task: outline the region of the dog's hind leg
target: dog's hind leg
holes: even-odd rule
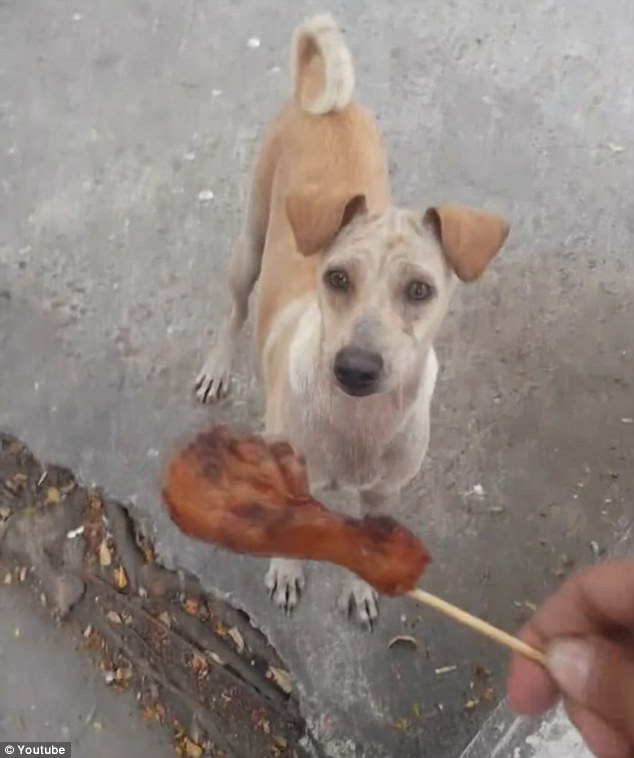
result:
[[[265,144],[254,168],[253,182],[250,191],[244,228],[234,247],[229,264],[228,283],[231,300],[230,312],[220,330],[215,344],[208,356],[196,380],[196,396],[202,403],[211,403],[228,395],[239,335],[248,316],[249,298],[260,274],[263,253],[266,239],[273,169],[270,146]]]

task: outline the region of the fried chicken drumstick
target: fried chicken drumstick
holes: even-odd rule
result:
[[[201,435],[172,461],[163,495],[172,518],[182,531],[189,536],[218,544],[235,552],[265,557],[280,557],[332,562],[355,572],[382,593],[396,595],[412,589],[431,559],[423,546],[411,533],[391,519],[384,518],[348,519],[333,513],[311,496],[304,463],[286,442],[267,443],[255,435],[234,436],[224,427],[217,427]]]
[[[538,662],[543,663],[543,654],[512,636],[436,597],[414,587],[431,559],[421,542],[410,532],[393,520],[385,517],[356,520],[345,518],[330,511],[310,495],[304,460],[285,442],[268,442],[253,434],[234,434],[222,425],[201,434],[171,461],[163,491],[163,497],[173,521],[187,536],[220,545],[234,552],[264,557],[279,557],[330,562],[348,568],[386,595],[409,594],[413,599],[431,606],[448,616]]]

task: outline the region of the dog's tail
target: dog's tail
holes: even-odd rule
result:
[[[306,21],[295,30],[292,47],[293,88],[295,100],[304,111],[316,115],[320,115],[342,110],[349,104],[352,98],[355,85],[355,75],[351,56],[342,33],[331,14],[320,14]]]

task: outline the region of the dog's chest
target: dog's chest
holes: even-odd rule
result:
[[[342,487],[368,488],[393,477],[390,469],[393,456],[387,455],[399,430],[393,414],[359,412],[348,408],[321,408],[315,405],[314,398],[312,403],[300,403],[294,419],[288,419],[286,426],[295,445],[306,456],[311,482],[318,486],[326,486],[334,482]]]

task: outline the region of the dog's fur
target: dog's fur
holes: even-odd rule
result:
[[[417,474],[428,447],[430,406],[438,368],[433,342],[457,280],[475,281],[506,240],[508,225],[496,216],[459,206],[435,206],[424,212],[397,209],[391,205],[388,173],[381,139],[374,119],[353,100],[354,75],[350,54],[332,16],[322,15],[305,22],[295,33],[292,54],[294,96],[268,127],[255,162],[244,228],[230,261],[229,279],[233,310],[197,381],[198,397],[207,402],[227,394],[237,336],[247,318],[249,294],[258,281],[256,333],[266,389],[266,431],[284,436],[306,456],[311,485],[351,487],[359,493],[363,514],[389,512],[402,487]],[[296,604],[304,582],[300,562],[274,559],[265,579],[275,601],[288,610]],[[350,579],[342,595],[342,606],[370,624],[378,613],[376,593],[359,579]]]

